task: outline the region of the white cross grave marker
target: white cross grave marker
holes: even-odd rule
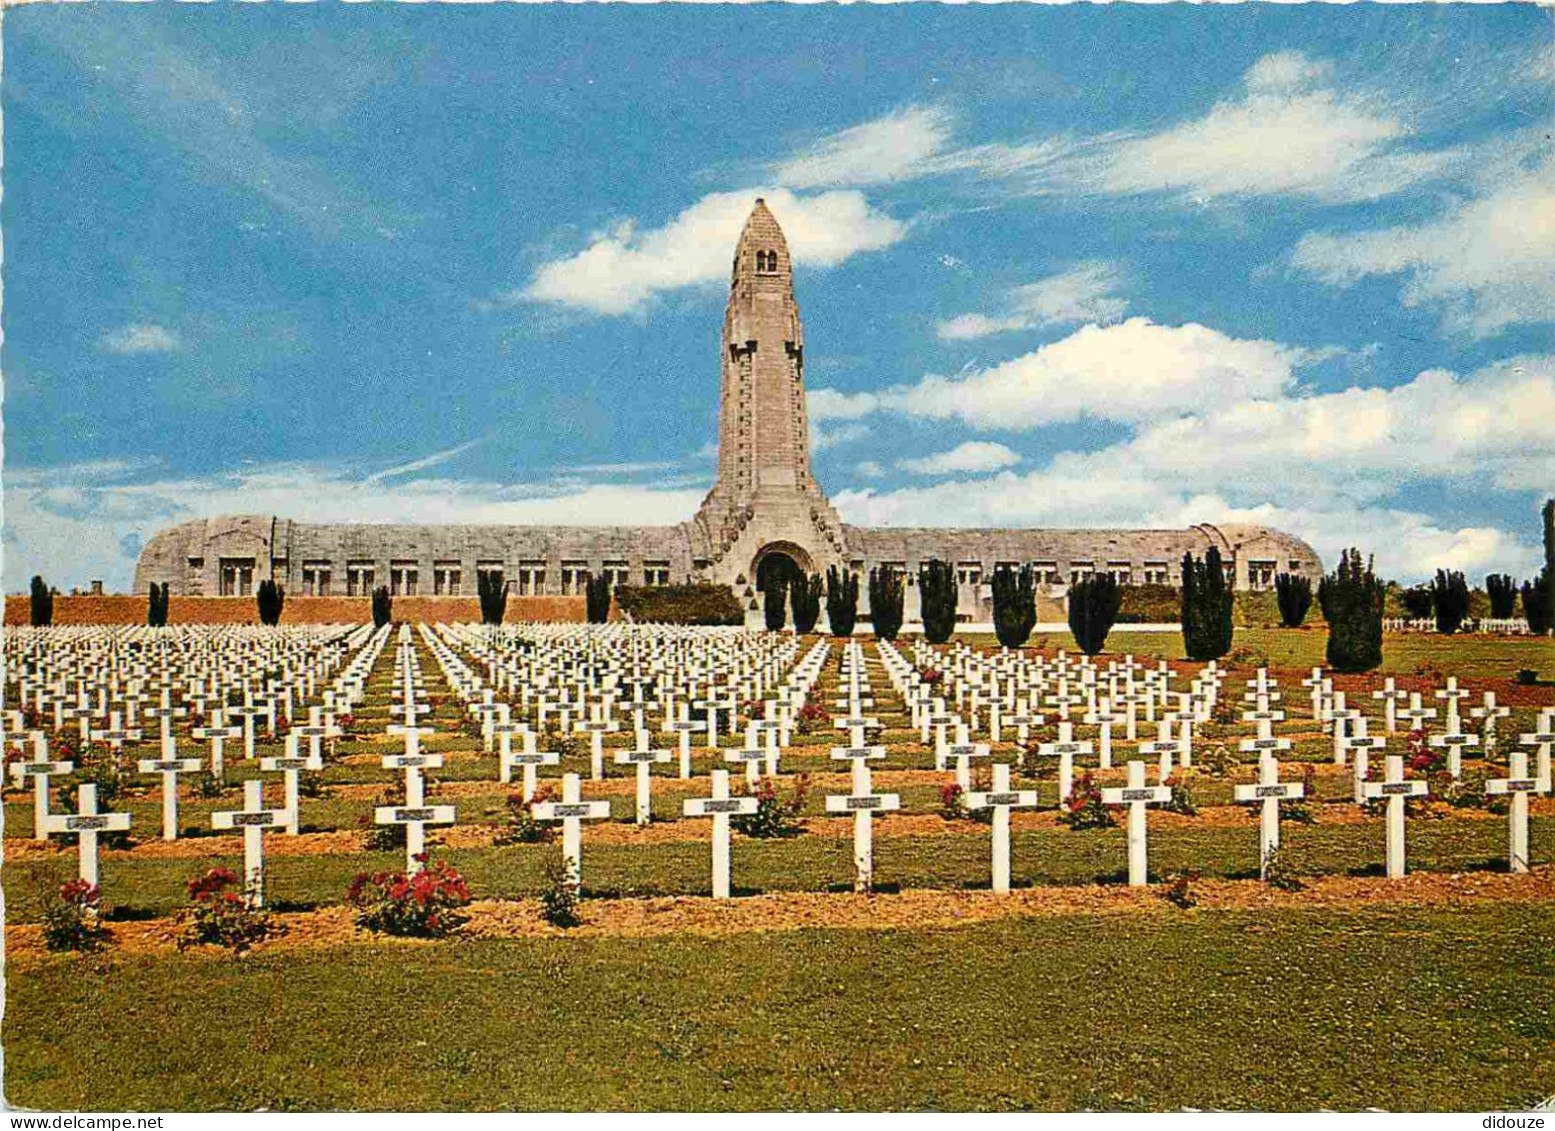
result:
[[[992,890],[997,894],[1007,894],[1010,889],[1010,809],[1015,808],[1031,808],[1039,804],[1039,795],[1037,790],[1011,791],[1010,786],[1010,766],[1006,763],[997,763],[992,766],[992,790],[984,792],[974,792],[966,795],[967,809],[992,808],[991,867]]]
[[[1390,878],[1401,878],[1405,873],[1405,803],[1407,797],[1429,795],[1428,783],[1420,780],[1404,780],[1403,755],[1391,754],[1386,757],[1387,778],[1381,782],[1367,782],[1363,784],[1363,796],[1368,799],[1387,798],[1386,833],[1386,875]]]
[[[1147,831],[1145,805],[1171,801],[1172,789],[1164,785],[1148,786],[1145,781],[1145,762],[1133,759],[1127,765],[1127,784],[1120,788],[1106,788],[1101,791],[1103,803],[1112,805],[1125,804],[1129,806],[1127,821],[1128,881],[1130,886],[1145,886],[1148,880]]]
[[[723,769],[713,769],[712,774],[712,797],[686,799],[683,803],[683,814],[687,817],[711,816],[713,823],[712,848],[712,894],[715,899],[730,899],[731,849],[730,816],[734,814],[749,815],[757,812],[758,800],[753,796],[731,797],[729,791],[729,772]]]
[[[259,779],[249,779],[244,782],[245,792],[244,809],[234,811],[218,811],[212,813],[212,828],[217,829],[242,828],[244,837],[244,895],[246,903],[253,909],[264,905],[264,868],[263,835],[265,829],[290,823],[293,817],[286,809],[263,809],[263,782]]]
[[[103,832],[126,831],[131,827],[131,814],[120,812],[99,813],[97,806],[97,786],[91,782],[78,786],[78,814],[50,814],[45,818],[44,827],[47,832],[77,835],[78,841],[78,877],[94,887],[98,885],[98,835]]]

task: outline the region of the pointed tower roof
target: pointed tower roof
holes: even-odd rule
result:
[[[791,259],[782,229],[762,198],[757,198],[741,232],[734,254],[731,282],[738,288],[742,281],[749,282],[756,276],[778,277],[786,280],[791,277]]]
[[[737,249],[742,251],[757,244],[787,251],[786,241],[781,228],[766,204],[764,198],[757,197],[743,228]]]

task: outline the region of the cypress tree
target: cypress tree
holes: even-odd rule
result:
[[[764,621],[766,629],[773,632],[781,631],[786,621],[785,602],[791,579],[786,572],[773,571],[766,581],[763,593],[763,605]]]
[[[902,574],[891,566],[883,566],[870,571],[869,584],[869,597],[872,626],[877,639],[894,641],[899,633],[903,621],[904,587]]]
[[[1002,647],[1014,649],[1023,646],[1029,637],[1036,622],[1036,600],[1034,571],[1030,565],[1024,565],[1017,570],[1008,565],[996,567],[991,583],[993,602],[993,618],[996,635]]]
[[[1467,617],[1469,606],[1469,593],[1465,578],[1461,572],[1438,569],[1431,587],[1431,593],[1437,632],[1441,634],[1455,634]]]
[[[1552,628],[1552,610],[1548,600],[1548,592],[1542,584],[1542,578],[1523,583],[1522,592],[1525,619],[1528,623],[1530,632],[1536,635],[1542,635]]]
[[[53,607],[53,598],[52,593],[41,575],[34,575],[30,582],[30,623],[34,628],[52,625]]]
[[[488,625],[500,625],[503,621],[507,596],[505,577],[492,570],[484,570],[477,573],[477,587],[481,613],[482,623]]]
[[[1432,617],[1434,608],[1434,594],[1431,586],[1421,585],[1402,590],[1400,594],[1400,600],[1408,617],[1417,620]]]
[[[949,640],[955,629],[959,596],[954,569],[950,563],[932,559],[920,566],[919,579],[921,613],[925,639],[932,644],[942,644]]]
[[[1490,615],[1496,619],[1509,619],[1515,615],[1518,586],[1514,578],[1506,574],[1489,574],[1484,581],[1490,608]]]
[[[285,597],[284,588],[272,579],[267,579],[260,582],[256,592],[259,619],[262,624],[273,626],[279,624],[283,609]]]
[[[1283,626],[1289,628],[1296,628],[1302,625],[1311,607],[1313,596],[1310,579],[1297,574],[1281,573],[1275,579],[1276,596]]]
[[[611,603],[611,592],[609,580],[604,574],[597,576],[590,576],[585,587],[586,617],[589,624],[603,624],[607,622]]]
[[[813,633],[820,614],[825,582],[819,574],[804,575],[800,574],[792,580],[790,592],[795,631],[801,635]]]
[[[1087,576],[1069,588],[1068,597],[1068,620],[1071,631],[1082,650],[1088,655],[1095,655],[1101,651],[1118,615],[1122,600],[1122,591],[1111,572]]]
[[[832,635],[842,637],[851,636],[856,625],[859,590],[859,577],[850,570],[839,570],[835,567],[829,567],[827,576],[826,603],[828,621]]]
[[[1550,631],[1555,625],[1555,497],[1548,500],[1542,509],[1543,527],[1543,540],[1545,563],[1541,578],[1543,594],[1543,631]]]
[[[1230,651],[1232,641],[1234,594],[1226,575],[1218,547],[1211,546],[1202,560],[1196,560],[1190,552],[1184,555],[1182,567],[1182,628],[1187,658],[1201,662],[1219,658]]]
[[[1345,550],[1334,573],[1325,577],[1319,586],[1318,601],[1329,624],[1326,661],[1338,672],[1351,673],[1373,670],[1382,662],[1382,621],[1385,587],[1376,577],[1369,561],[1363,565],[1358,549]]]
[[[379,586],[372,591],[372,614],[375,627],[380,628],[390,623],[392,616],[392,601],[389,590],[386,586]]]
[[[168,623],[169,589],[169,583],[154,583],[150,585],[148,594],[147,625],[153,627],[162,627]]]

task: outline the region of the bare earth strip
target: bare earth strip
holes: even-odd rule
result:
[[[653,937],[682,933],[711,937],[757,932],[811,929],[882,930],[945,928],[1016,917],[1076,915],[1183,914],[1163,900],[1161,890],[1091,885],[1021,889],[1003,896],[984,891],[918,890],[870,895],[792,892],[764,894],[724,901],[688,896],[583,901],[581,926],[564,931],[542,921],[538,900],[476,902],[470,906],[470,920],[461,933],[474,938]],[[1377,877],[1325,877],[1312,879],[1299,891],[1282,891],[1252,880],[1196,882],[1192,887],[1199,911],[1259,909],[1291,910],[1461,906],[1466,903],[1555,902],[1555,865],[1543,865],[1522,876],[1492,873],[1418,873],[1395,881]],[[260,945],[266,951],[390,941],[410,947],[438,945],[426,940],[388,940],[357,929],[350,908],[339,907],[274,916],[286,932]],[[113,924],[115,947],[108,955],[130,956],[175,951],[177,928],[170,920]],[[21,966],[69,959],[45,952],[37,926],[13,926],[6,931],[7,962]],[[225,953],[213,947],[200,950],[215,955]]]

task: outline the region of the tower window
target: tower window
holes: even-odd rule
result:
[[[775,273],[778,269],[778,257],[775,251],[757,250],[756,255],[756,269],[758,273]]]

